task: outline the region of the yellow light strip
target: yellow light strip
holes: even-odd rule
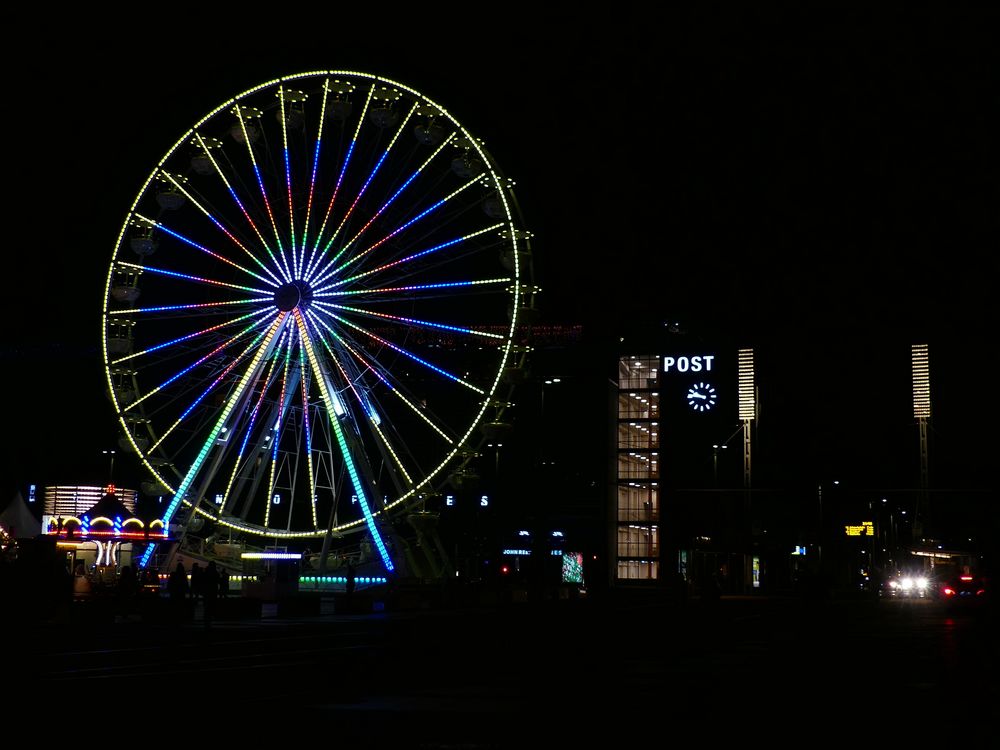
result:
[[[392,392],[405,404],[443,438],[450,444],[454,444],[454,442],[446,433],[424,414],[418,407],[407,399],[398,389],[391,385],[387,384]],[[341,344],[365,366],[375,371],[375,368],[365,360],[363,356],[361,355],[344,340],[338,338]],[[317,320],[333,334],[332,330],[323,320],[313,317],[310,319]]]
[[[738,350],[738,382],[739,420],[748,421],[756,418],[755,377],[755,369],[753,349],[748,348]]]
[[[253,220],[235,197],[235,192],[218,163],[211,154],[211,150],[207,148],[200,134],[195,133],[196,137],[215,168],[217,173],[243,212],[246,219],[257,235],[265,250],[278,268],[279,264],[266,240]],[[271,270],[266,267],[257,257],[251,254],[251,257],[268,273],[279,283],[281,283]]]
[[[927,344],[917,344],[912,346],[911,358],[912,364],[913,399],[914,417],[920,419],[925,419],[931,416],[930,384],[929,367],[929,353]]]

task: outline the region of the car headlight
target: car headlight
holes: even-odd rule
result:
[[[922,589],[927,589],[929,582],[926,577],[921,577],[916,579],[916,584],[917,588]]]
[[[900,585],[903,590],[910,590],[913,586],[913,580],[910,578],[903,578]]]
[[[897,580],[893,580],[889,581],[888,585],[890,589],[894,589],[898,588],[899,584]]]

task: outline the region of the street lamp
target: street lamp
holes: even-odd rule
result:
[[[718,480],[717,476],[718,470],[718,463],[719,451],[729,448],[726,444],[713,444],[713,486],[717,488],[718,486]]]
[[[110,462],[108,482],[109,484],[113,483],[113,475],[114,459],[116,451],[114,450],[105,450],[101,453],[105,455],[110,455]]]

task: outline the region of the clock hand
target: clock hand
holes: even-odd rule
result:
[[[689,394],[692,398],[696,398],[705,399],[708,397],[706,395],[697,393],[693,393]]]

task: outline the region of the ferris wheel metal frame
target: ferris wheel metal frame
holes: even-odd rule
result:
[[[119,231],[105,285],[102,348],[108,391],[123,432],[121,443],[140,458],[151,478],[149,485],[171,498],[162,518],[168,524],[182,508],[235,532],[277,540],[318,539],[366,530],[387,571],[395,567],[382,530],[389,517],[422,502],[449,478],[461,485],[482,441],[502,428],[511,390],[527,374],[527,329],[537,310],[531,247],[513,189],[484,145],[443,107],[411,87],[381,76],[342,70],[314,71],[272,79],[224,101],[178,138],[145,179]]]

